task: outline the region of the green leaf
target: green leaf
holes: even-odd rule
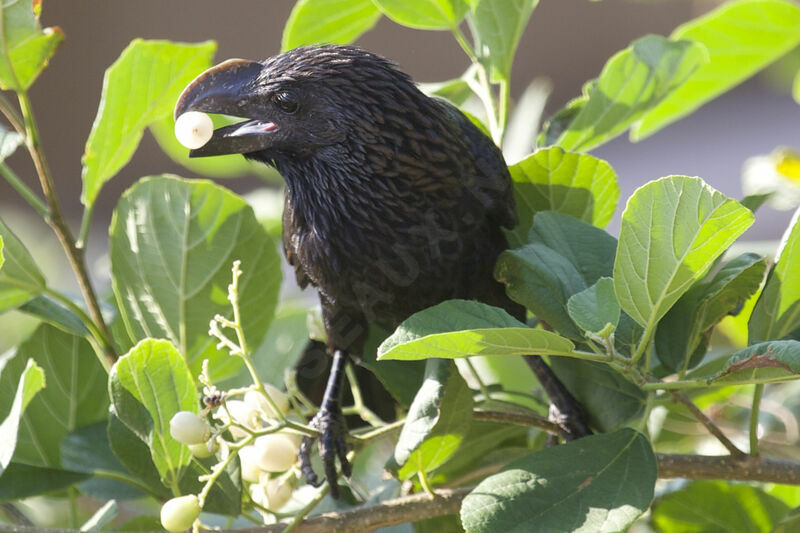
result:
[[[572,216],[550,211],[536,213],[528,238],[530,242],[544,244],[568,260],[577,270],[587,287],[593,285],[602,277],[611,277],[617,246],[617,240],[605,231],[586,222],[579,220]]]
[[[455,453],[469,428],[472,417],[473,400],[471,392],[452,361],[439,359],[427,360],[424,381],[409,409],[408,415],[395,447],[393,458],[395,466],[400,467],[398,475],[401,480],[409,479],[418,471],[427,473],[442,464]]]
[[[513,231],[513,241],[521,244],[527,242],[526,237],[536,213],[547,210],[567,214],[599,227],[607,225],[616,210],[619,191],[616,174],[607,162],[590,155],[566,152],[557,146],[538,150],[521,161],[509,167],[514,184],[514,192],[520,220],[520,224]]]
[[[550,359],[550,366],[559,379],[584,409],[592,427],[604,432],[609,432],[620,428],[642,414],[648,396],[639,388],[605,364],[565,357],[559,357]]]
[[[90,332],[78,316],[71,310],[47,294],[42,294],[35,297],[19,307],[19,310],[36,317],[68,333],[80,336],[89,336]]]
[[[574,348],[573,343],[555,333],[529,328],[500,309],[473,301],[451,300],[416,313],[403,322],[391,336],[378,348],[378,360],[415,360],[433,358],[447,359],[477,355],[568,355]]]
[[[455,28],[467,12],[468,6],[465,0],[373,0],[380,10],[387,16],[399,24],[417,29],[440,30]]]
[[[281,281],[280,262],[276,244],[256,219],[251,208],[238,196],[210,182],[181,180],[174,177],[161,176],[142,179],[123,195],[113,216],[110,231],[110,252],[112,264],[112,285],[128,335],[135,340],[151,337],[168,338],[188,361],[193,374],[199,374],[203,359],[210,359],[211,379],[230,377],[242,366],[240,359],[216,348],[215,340],[208,335],[209,322],[217,313],[232,319],[232,310],[227,295],[233,260],[240,260],[243,273],[239,281],[239,302],[243,326],[249,345],[258,347],[273,317]]]
[[[134,39],[105,73],[99,109],[86,144],[83,160],[83,188],[80,201],[87,207],[92,206],[103,184],[111,178],[129,161],[137,147],[145,128],[151,123],[170,115],[176,100],[183,88],[198,74],[210,66],[216,47],[215,43],[184,44],[165,41],[150,41]]]
[[[598,78],[589,82],[584,86],[583,95],[567,104],[567,108],[556,115],[540,137],[539,144],[557,144],[566,150],[587,151],[617,136],[665,99],[669,94],[684,83],[707,59],[704,46],[687,40],[670,40],[654,35],[648,35],[633,42],[631,46],[617,53],[607,62]]]
[[[18,431],[21,418],[30,401],[45,385],[45,376],[43,371],[32,359],[28,359],[24,370],[19,378],[18,384],[11,407],[5,418],[0,425],[0,477],[10,463],[17,444]]]
[[[220,155],[214,157],[190,158],[187,149],[177,141],[174,131],[174,119],[170,113],[150,123],[148,129],[164,153],[177,163],[199,175],[216,178],[225,178],[257,175],[266,179],[276,180],[278,175],[274,169],[263,164],[249,161],[239,154]],[[210,116],[214,125],[215,129],[241,120],[214,114]]]
[[[799,70],[797,74],[795,77],[793,85],[793,95],[795,100],[799,103],[800,103],[800,72]]]
[[[329,43],[342,44],[350,44],[375,25],[381,16],[381,12],[371,0],[298,0],[291,12],[284,28],[280,50],[285,51],[304,45]]]
[[[712,188],[700,179],[681,176],[671,176],[648,183],[637,190],[630,199],[622,217],[618,249],[614,266],[615,291],[622,309],[645,328],[645,335],[649,335],[655,325],[692,284],[706,274],[716,258],[752,224],[754,218],[751,211]]]
[[[795,330],[800,327],[800,278],[797,274],[800,264],[800,207],[795,213],[789,227],[785,233],[779,246],[774,265],[771,269],[764,287],[752,313],[748,326],[749,343],[784,338]]]
[[[188,448],[172,438],[169,431],[169,422],[173,415],[179,411],[199,412],[198,394],[191,374],[179,352],[169,341],[148,339],[139,343],[129,352],[119,359],[112,370],[121,385],[138,401],[146,408],[153,422],[152,430],[148,437],[148,442],[153,460],[166,485],[171,486],[179,481],[183,468],[191,461],[191,454]]]
[[[623,429],[614,433],[589,436],[563,445],[542,450],[510,464],[498,473],[484,480],[464,499],[461,510],[462,523],[467,533],[521,533],[531,531],[600,533],[622,531],[648,508],[652,499],[657,470],[655,457],[646,436],[630,429]]]
[[[422,360],[416,361],[400,361],[384,360],[378,361],[378,348],[388,335],[386,331],[373,325],[370,329],[363,353],[358,364],[372,372],[395,400],[402,406],[406,408],[410,406],[424,379],[426,361]],[[319,356],[327,360],[328,356],[324,350]],[[323,368],[327,365],[318,363],[315,368]]]
[[[63,33],[58,27],[42,29],[39,23],[39,17],[41,10],[41,2],[36,0],[0,1],[0,89],[7,90],[24,91],[29,87],[47,64],[59,43],[63,40]]]
[[[0,312],[16,308],[28,301],[44,290],[46,283],[44,276],[38,268],[30,254],[22,243],[0,219],[0,239],[2,239],[2,246],[0,250],[3,259],[0,270]]]
[[[33,496],[53,492],[57,492],[88,479],[91,475],[56,468],[42,467],[14,462],[10,464],[0,479],[0,501],[6,501],[19,500]]]
[[[129,472],[139,479],[159,498],[168,499],[172,493],[162,484],[159,473],[153,461],[147,444],[139,438],[137,434],[132,431],[112,412],[109,417],[107,429],[107,440],[112,451]]]
[[[759,488],[741,484],[735,484],[716,481],[696,481],[681,489],[664,496],[653,506],[651,520],[658,531],[692,531],[710,533],[769,532],[790,509],[787,505]]]
[[[711,280],[696,283],[674,305],[659,322],[655,338],[655,346],[658,357],[664,366],[673,371],[680,371],[692,368],[698,364],[707,351],[707,340],[711,328],[729,314],[736,314],[743,303],[756,292],[762,281],[766,267],[766,261],[756,254],[746,253],[730,261],[717,272]]]
[[[759,343],[734,353],[726,363],[722,370],[707,378],[708,384],[761,384],[783,382],[797,379],[800,369],[800,341],[791,340],[773,341]]]
[[[25,412],[20,423],[14,461],[38,466],[61,467],[60,452],[60,443],[67,434],[77,428],[107,418],[108,400],[105,384],[106,373],[91,346],[85,339],[62,331],[48,324],[41,324],[26,341],[19,345],[16,356],[7,365],[0,380],[0,398],[7,398],[14,389],[13,385],[22,373],[26,361],[32,358],[44,372],[47,379],[47,386],[32,399]]]
[[[502,252],[497,261],[494,274],[496,279],[506,285],[506,291],[509,297],[532,311],[537,318],[545,322],[556,331],[565,336],[576,339],[583,338],[583,333],[572,321],[567,310],[567,301],[573,295],[586,289],[586,284],[578,271],[568,259],[541,243],[535,242],[521,248]]]
[[[500,0],[471,0],[471,28],[475,29],[476,48],[482,55],[486,55],[491,69],[491,76],[493,83],[509,79],[513,61],[519,41],[539,0],[520,0],[516,1]]]
[[[446,99],[455,106],[460,106],[470,99],[474,94],[467,81],[462,78],[458,78],[442,82],[421,83],[417,85],[421,91],[429,96],[435,96]]]
[[[604,277],[599,279],[596,283],[583,291],[572,295],[567,302],[568,312],[574,323],[585,331],[592,333],[599,333],[609,325],[614,329],[618,323],[621,311],[614,292],[613,278]]]
[[[231,461],[225,471],[217,480],[210,490],[203,511],[232,516],[238,516],[241,512],[242,500],[241,473],[238,459]],[[180,494],[199,494],[205,484],[200,482],[198,478],[211,474],[211,469],[220,461],[215,455],[205,459],[194,458],[189,465],[180,481]]]
[[[705,46],[710,60],[691,74],[684,84],[673,92],[656,107],[648,112],[633,129],[631,136],[633,140],[641,140],[669,124],[692,112],[705,103],[737,85],[800,44],[800,7],[793,3],[782,0],[746,0],[726,3],[704,16],[690,21],[676,29],[670,39],[688,39]]]

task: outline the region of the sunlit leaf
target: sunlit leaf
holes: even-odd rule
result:
[[[732,355],[726,363],[721,371],[707,378],[709,383],[744,384],[772,383],[795,380],[800,376],[800,341],[790,340],[772,341],[759,343],[739,351]]]
[[[375,25],[381,16],[381,12],[371,0],[298,0],[293,8],[284,28],[281,46],[283,52],[303,45],[332,43],[339,44],[350,44]]]
[[[10,409],[7,413],[5,418],[0,424],[0,476],[10,463],[16,447],[20,420],[27,406],[31,400],[45,385],[45,376],[43,371],[32,359],[28,359],[25,368],[20,376]]]
[[[615,328],[619,320],[621,311],[614,292],[613,279],[606,277],[602,277],[595,284],[582,291],[571,296],[568,301],[568,313],[577,326],[590,333],[598,333],[608,326]]]
[[[450,29],[456,27],[467,12],[468,6],[466,0],[372,0],[384,14],[399,24],[413,28],[434,30],[441,29]]]
[[[509,80],[513,61],[519,41],[539,0],[472,0],[471,13],[472,26],[475,30],[476,48],[480,54],[485,55],[491,68],[492,81]]]
[[[195,76],[210,66],[216,47],[215,43],[184,44],[165,41],[150,41],[135,39],[106,71],[99,109],[87,141],[83,158],[83,186],[81,200],[84,205],[92,206],[103,184],[114,176],[131,158],[138,145],[144,131],[149,124],[171,114],[176,100],[183,89]]]
[[[38,268],[30,254],[23,244],[0,218],[0,237],[2,244],[0,248],[0,267],[0,312],[18,307],[42,292],[46,285],[45,278]]]
[[[0,1],[0,87],[4,90],[26,90],[33,82],[47,64],[59,43],[63,40],[63,32],[57,27],[42,29],[39,23],[39,17],[41,10],[41,2],[36,0]]]

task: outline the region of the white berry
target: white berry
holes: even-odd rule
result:
[[[292,467],[297,460],[298,446],[293,438],[288,435],[279,433],[275,433],[258,437],[255,442],[256,455],[260,468],[267,472],[282,472]]]
[[[250,391],[245,394],[245,401],[251,408],[259,410],[264,414],[266,418],[272,419],[276,419],[280,418],[274,410],[265,396],[258,391]],[[289,408],[289,399],[288,395],[270,384],[264,384],[265,391],[275,404],[282,414],[286,414]]]
[[[262,482],[264,497],[264,501],[263,505],[267,508],[274,511],[279,509],[287,503],[291,497],[293,490],[291,485],[285,480],[278,478]]]
[[[206,420],[194,413],[187,411],[180,411],[174,415],[170,421],[170,433],[173,438],[183,444],[189,445],[205,443],[210,437],[211,433],[210,428]]]
[[[176,533],[184,531],[190,528],[201,511],[197,495],[187,495],[171,499],[162,506],[160,514],[161,522],[162,526],[169,532]]]
[[[211,118],[206,113],[194,111],[190,111],[179,116],[175,122],[175,135],[178,141],[185,147],[191,149],[197,149],[205,145],[211,138],[213,134],[213,124]]]
[[[250,444],[241,448],[238,453],[241,467],[241,476],[243,480],[254,483],[258,482],[261,471],[258,460],[256,448]]]

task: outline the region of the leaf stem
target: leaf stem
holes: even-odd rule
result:
[[[43,153],[39,137],[38,129],[28,95],[25,91],[18,91],[18,97],[25,128],[25,141],[38,175],[41,187],[47,202],[49,216],[44,218],[54,231],[65,252],[77,280],[91,317],[97,329],[102,335],[97,339],[105,351],[105,355],[108,364],[112,364],[117,360],[117,355],[113,347],[112,337],[102,315],[97,297],[88,275],[85,265],[82,250],[76,247],[74,238],[62,214],[51,175]]]
[[[348,364],[345,367],[345,372],[350,386],[354,404],[351,409],[353,413],[358,415],[364,421],[374,427],[382,427],[386,423],[364,404],[363,399],[352,365]]]
[[[754,389],[752,405],[750,416],[749,431],[750,455],[754,457],[759,457],[759,448],[758,425],[760,405],[764,389],[764,384],[757,384]]]
[[[423,489],[431,498],[435,498],[436,494],[428,479],[427,475],[423,468],[417,472],[420,484]]]
[[[86,245],[91,227],[91,222],[93,215],[95,204],[93,203],[84,208],[78,239],[75,246],[80,249],[84,249]]]
[[[298,527],[302,523],[305,518],[319,503],[327,494],[330,488],[329,484],[326,482],[324,486],[319,491],[311,501],[299,511],[288,526],[282,530],[282,533],[290,533]]]
[[[45,219],[49,216],[47,205],[37,196],[35,192],[26,185],[13,170],[4,163],[0,163],[0,171],[6,180],[39,215]]]

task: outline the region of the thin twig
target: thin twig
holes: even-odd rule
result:
[[[724,435],[717,425],[706,416],[685,394],[671,390],[670,393],[678,402],[685,406],[696,419],[734,456],[737,457],[747,455],[742,451],[731,441]]]
[[[478,420],[494,422],[502,422],[531,427],[536,427],[544,430],[551,434],[560,435],[560,430],[559,426],[546,418],[535,413],[530,413],[477,409],[473,411],[474,419]]]

